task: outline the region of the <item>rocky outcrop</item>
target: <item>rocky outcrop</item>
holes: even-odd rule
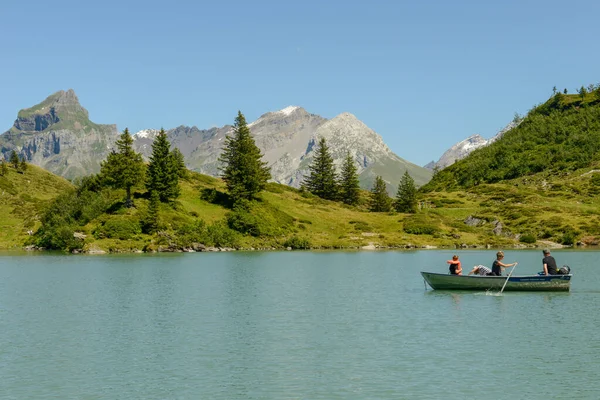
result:
[[[20,111],[12,128],[0,136],[0,155],[7,159],[13,150],[28,162],[39,166],[53,173],[70,179],[87,175],[98,172],[100,168],[100,162],[105,159],[118,136],[116,125],[98,125],[89,120],[87,111],[79,103],[77,96],[73,90],[56,92],[38,105]]]

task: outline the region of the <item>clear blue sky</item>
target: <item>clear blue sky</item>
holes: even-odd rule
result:
[[[24,1],[4,0],[0,9],[0,132],[12,126],[18,110],[38,103],[55,91],[73,88],[95,123],[116,123],[120,131],[127,126],[133,132],[143,129],[195,125],[202,129],[232,123],[239,108],[251,122],[266,112],[297,104],[312,113],[331,118],[342,112],[351,112],[381,135],[394,153],[420,166],[436,158],[455,143],[477,132],[488,139],[511,120],[516,112],[522,114],[551,95],[553,86],[573,92],[582,85],[600,82],[598,31],[600,4],[597,0],[575,1],[390,1],[311,1],[94,1]]]

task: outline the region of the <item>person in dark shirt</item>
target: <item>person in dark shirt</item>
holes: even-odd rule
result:
[[[462,275],[462,271],[461,262],[460,263],[459,258],[457,255],[453,255],[452,260],[448,260],[447,263],[450,264],[449,268],[450,274],[458,275]]]
[[[554,258],[550,255],[550,251],[548,249],[544,249],[543,252],[544,257],[542,261],[543,265],[543,269],[544,275],[554,275],[558,274],[558,270],[556,262]]]
[[[497,259],[493,262],[491,275],[500,276],[502,275],[502,270],[507,267],[513,267],[517,265],[517,263],[506,264],[502,262],[502,261],[504,257],[504,252],[500,251],[496,253]]]

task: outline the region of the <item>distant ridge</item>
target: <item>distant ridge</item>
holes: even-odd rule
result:
[[[248,124],[258,146],[264,154],[264,159],[270,164],[273,181],[295,187],[300,186],[313,157],[315,145],[321,136],[326,139],[336,163],[339,168],[347,151],[354,158],[363,188],[370,189],[376,176],[381,175],[388,184],[388,190],[394,194],[401,176],[408,170],[419,186],[425,183],[431,178],[431,171],[402,159],[390,150],[379,135],[350,113],[343,113],[330,120],[308,112],[304,108],[297,106],[288,106],[279,111],[267,112],[254,121]],[[232,130],[232,126],[227,125],[223,127],[201,130],[196,127],[181,126],[167,131],[167,135],[171,143],[183,153],[188,167],[193,170],[213,176],[219,176],[218,158],[225,138]],[[135,133],[135,146],[146,158],[150,155],[152,142],[158,130],[149,129]]]

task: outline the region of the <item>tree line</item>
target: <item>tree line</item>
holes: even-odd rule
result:
[[[115,147],[101,164],[100,173],[85,177],[76,182],[76,189],[58,197],[41,218],[42,225],[36,234],[37,246],[46,248],[75,249],[82,244],[73,238],[74,232],[104,214],[121,214],[124,220],[120,222],[111,217],[102,217],[101,226],[94,229],[96,237],[128,237],[137,233],[154,234],[166,228],[160,216],[162,207],[178,207],[176,200],[181,194],[179,183],[187,174],[184,157],[178,149],[172,149],[164,129],[160,130],[152,144],[152,151],[148,163],[144,162],[142,155],[134,150],[132,137],[127,127],[115,143]],[[270,170],[254,140],[243,114],[238,112],[233,128],[233,132],[225,138],[223,150],[219,158],[221,175],[226,187],[226,201],[217,201],[232,210],[222,222],[209,225],[199,220],[197,226],[184,226],[178,234],[198,239],[200,233],[215,243],[232,243],[232,237],[239,233],[261,236],[268,230],[274,230],[253,214],[254,202],[266,187],[271,177]],[[302,190],[324,199],[342,202],[349,205],[360,205],[361,193],[356,165],[349,153],[345,157],[340,173],[335,170],[334,161],[324,138],[322,138],[309,169],[310,173],[303,182]],[[392,200],[388,195],[385,182],[378,176],[370,193],[368,205],[370,212],[385,212],[395,210],[401,212],[416,212],[416,188],[413,180],[406,171],[400,182],[396,198]],[[136,198],[144,198],[147,202],[140,208],[135,204]],[[124,197],[115,202],[121,192],[107,189],[119,189],[124,191]],[[222,196],[215,191],[213,195]],[[129,209],[137,210],[132,214]]]
[[[360,201],[360,189],[357,168],[351,155],[347,152],[338,175],[335,168],[333,159],[325,138],[321,138],[315,151],[315,156],[309,167],[309,174],[302,183],[302,189],[307,191],[323,199],[339,201],[349,205],[357,205]],[[385,212],[394,211],[413,213],[417,211],[417,192],[414,180],[406,170],[400,181],[395,200],[389,197],[386,184],[381,176],[377,176],[370,192],[369,204],[369,210],[373,212]]]

